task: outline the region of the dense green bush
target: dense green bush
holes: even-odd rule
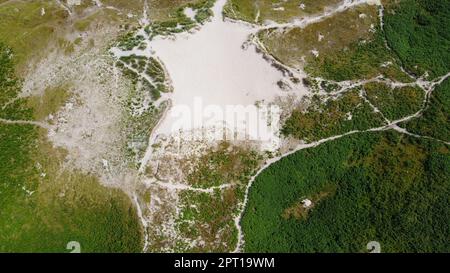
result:
[[[425,140],[408,137],[392,132],[383,133],[366,133],[345,138],[324,144],[316,148],[302,151],[281,160],[264,171],[256,180],[249,196],[249,203],[242,221],[242,225],[246,241],[245,250],[251,252],[365,252],[367,243],[374,240],[380,242],[384,252],[446,252],[450,250],[448,240],[450,233],[448,222],[450,215],[450,162],[448,146]],[[296,205],[305,198],[312,199],[314,206],[304,218],[284,217],[286,210]],[[326,196],[321,200],[317,200],[315,196]]]
[[[420,88],[416,86],[412,87],[409,86],[393,88],[385,84],[375,82],[364,85],[364,89],[367,99],[376,107],[381,111],[386,118],[392,121],[401,119],[417,112],[423,107],[425,96],[425,92]]]
[[[385,16],[385,30],[388,43],[401,60],[406,69],[417,76],[422,76],[426,71],[430,73],[430,77],[434,78],[448,73],[450,69],[450,33],[448,29],[450,25],[450,4],[448,0],[404,0],[402,1],[389,3],[386,7]]]
[[[365,130],[376,127],[382,126],[384,123],[382,116],[374,111],[359,95],[360,89],[354,89],[348,91],[339,97],[326,99],[324,96],[315,96],[311,101],[306,111],[294,110],[290,117],[286,121],[282,129],[282,133],[287,136],[292,136],[299,139],[311,142],[325,138],[346,133],[355,130]]]
[[[373,37],[369,40],[355,42],[345,49],[330,53],[323,57],[312,61],[305,68],[307,72],[315,76],[319,76],[331,80],[339,81],[363,79],[370,79],[382,75],[387,78],[403,82],[411,82],[409,76],[400,69],[398,59],[385,45],[385,39],[382,30],[378,27]]]
[[[447,80],[434,90],[431,96],[429,104],[422,116],[405,123],[404,126],[411,132],[421,135],[425,135],[449,142],[450,140],[450,80]]]

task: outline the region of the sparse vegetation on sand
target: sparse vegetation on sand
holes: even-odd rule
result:
[[[0,230],[0,252],[67,252],[66,244],[71,241],[78,241],[81,245],[81,252],[139,252],[142,248],[142,231],[136,212],[129,198],[121,190],[111,189],[101,186],[97,178],[74,170],[65,170],[61,168],[67,154],[64,150],[53,148],[47,139],[47,131],[32,124],[20,123],[0,123],[0,197]],[[20,88],[20,81],[14,74],[14,61],[11,49],[0,43],[0,111],[2,119],[25,118],[41,117],[42,112],[36,112],[29,104],[40,110],[41,104],[32,99],[28,105],[27,99],[17,100],[15,105],[21,108],[7,107],[6,114],[3,107],[16,97]],[[44,111],[50,111],[59,104],[57,100],[43,98],[42,102],[47,102],[53,106],[46,105]]]
[[[301,18],[306,16],[323,12],[326,7],[331,7],[342,1],[340,0],[307,0],[297,1],[293,0],[283,1],[261,0],[229,0],[223,11],[227,17],[235,19],[242,20],[254,23],[264,23],[265,21],[288,22],[292,20]]]
[[[183,239],[196,241],[199,243],[193,246],[180,244],[175,251],[190,252],[231,252],[235,247],[237,240],[237,233],[234,220],[239,211],[239,202],[243,199],[244,185],[235,185],[235,186],[223,189],[218,189],[211,193],[205,193],[189,191],[182,192],[180,195],[181,204],[180,209],[180,216],[177,220],[177,225],[179,232]]]
[[[202,188],[208,188],[229,183],[244,184],[248,181],[257,167],[261,158],[255,151],[247,148],[235,146],[227,142],[224,142],[219,144],[217,148],[211,148],[204,154],[195,160],[189,162],[185,167],[187,175],[187,182],[195,187]]]

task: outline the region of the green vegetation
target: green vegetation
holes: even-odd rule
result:
[[[33,114],[33,120],[43,120],[47,118],[51,114],[55,114],[59,109],[70,97],[69,86],[60,86],[53,88],[47,88],[42,96],[37,96],[31,97],[27,99],[27,103],[30,108],[34,109]]]
[[[195,240],[201,237],[205,244],[201,246],[193,246],[178,244],[178,251],[189,252],[231,252],[234,248],[237,242],[237,231],[234,222],[234,218],[238,212],[238,201],[243,199],[244,189],[243,185],[228,188],[221,190],[216,190],[212,193],[204,193],[188,191],[180,193],[181,208],[181,212],[177,222],[178,229],[183,238],[190,240]]]
[[[173,19],[180,10],[182,11],[186,7],[190,7],[197,10],[203,9],[205,8],[209,10],[213,5],[215,1],[209,0],[175,0],[167,1],[153,0],[149,0],[148,2],[151,9],[149,9],[150,17],[155,21],[160,21],[158,22],[167,21]]]
[[[235,146],[227,142],[222,142],[215,148],[210,148],[202,153],[202,155],[181,163],[182,172],[186,174],[186,180],[192,187],[204,189],[207,191],[203,192],[190,190],[181,191],[179,195],[179,213],[176,218],[176,227],[182,239],[175,245],[175,251],[186,252],[230,252],[235,248],[237,241],[237,232],[234,220],[239,213],[240,203],[243,199],[247,183],[258,167],[262,159],[251,147]],[[190,241],[198,241],[201,237],[202,245],[191,245]],[[206,188],[218,187],[208,192]],[[217,188],[224,185],[224,188]]]
[[[126,137],[127,141],[125,149],[125,153],[131,161],[130,167],[135,168],[139,168],[140,161],[145,153],[151,132],[161,117],[163,113],[168,106],[166,102],[157,107],[151,104],[148,108],[142,108],[141,111],[132,112],[133,108],[127,110],[123,122],[123,132]],[[136,95],[135,91],[130,91],[134,94],[135,98],[140,97]],[[142,107],[140,103],[138,107]],[[133,103],[139,103],[135,101]]]
[[[141,15],[143,7],[143,2],[140,0],[101,0],[104,6],[112,6],[122,11],[125,15],[129,12],[134,13],[138,13],[136,14]],[[90,2],[88,1],[83,1],[86,2]],[[153,1],[151,0],[148,2]],[[95,3],[90,3],[93,4]]]
[[[144,49],[145,44],[143,44],[144,40],[144,37],[141,35],[134,35],[136,34],[132,32],[128,32],[128,33],[124,35],[119,39],[118,43],[118,47],[123,50],[131,50],[137,47],[141,48],[141,45]]]
[[[170,16],[164,20],[158,21],[153,22],[145,28],[145,30],[151,39],[159,35],[163,36],[167,36],[172,34],[185,32],[191,30],[199,24],[204,24],[213,14],[211,9],[216,1],[214,0],[202,0],[200,1],[192,2],[177,8],[175,12]],[[191,8],[196,14],[193,20],[187,16],[186,17],[185,10],[187,8]]]
[[[310,75],[322,77],[326,79],[338,81],[364,79],[373,78],[382,75],[383,77],[402,82],[412,82],[411,78],[400,70],[399,62],[393,54],[385,47],[384,40],[381,30],[377,28],[371,40],[354,42],[345,48],[327,54],[313,60],[304,68]]]
[[[338,4],[342,0],[302,0],[301,2],[294,0],[279,1],[267,0],[229,0],[224,9],[225,16],[235,19],[243,20],[249,22],[262,23],[267,20],[279,22],[286,22],[313,14],[315,14],[323,12],[325,8]],[[300,4],[304,4],[304,6],[300,8]]]
[[[127,196],[120,191],[108,189],[100,185],[96,179],[82,174],[59,171],[55,170],[59,165],[63,158],[56,158],[52,156],[60,156],[59,152],[53,151],[41,136],[43,133],[30,126],[18,125],[0,125],[1,144],[2,152],[0,156],[3,163],[0,168],[2,202],[0,216],[0,226],[2,230],[0,237],[0,252],[66,252],[66,244],[71,241],[79,241],[83,252],[139,252],[141,248],[141,237],[140,228],[136,213]]]
[[[166,73],[161,63],[156,59],[152,57],[148,58],[142,56],[133,55],[126,57],[121,57],[120,60],[116,63],[119,68],[121,68],[125,75],[129,77],[132,81],[134,85],[141,84],[141,89],[148,92],[151,96],[153,101],[157,100],[161,97],[161,93],[165,93],[170,91],[170,87],[167,81]],[[145,98],[145,94],[141,94],[141,97],[136,97],[136,99],[141,100]],[[124,66],[128,64],[128,67]]]
[[[64,24],[65,16],[65,11],[52,2],[38,0],[40,1],[28,1],[24,2],[18,1],[12,1],[4,3],[0,7],[0,41],[3,41],[10,45],[16,53],[15,59],[20,69],[29,58],[40,56],[40,51],[44,50],[55,35],[56,30],[55,26]],[[41,8],[45,8],[46,12],[46,16],[41,16]]]
[[[344,138],[324,144],[316,148],[298,152],[277,162],[262,173],[256,180],[250,194],[249,203],[242,221],[242,225],[246,240],[245,251],[252,252],[366,252],[367,243],[374,240],[380,242],[383,252],[448,252],[450,231],[448,220],[450,216],[450,159],[448,146],[432,141],[405,136],[394,132],[365,133]],[[308,212],[296,205],[306,198],[310,198],[314,205]]]
[[[16,77],[15,72],[14,65],[15,65],[13,57],[14,55],[12,50],[4,44],[0,42],[0,111],[0,118],[4,119],[15,120],[30,119],[32,116],[32,111],[25,107],[25,99],[18,99],[17,97],[20,91],[21,81]]]
[[[374,82],[374,83],[365,84],[364,89],[367,99],[376,107],[381,111],[386,118],[392,121],[397,120],[417,112],[422,108],[425,97],[424,91],[418,87],[412,87],[392,88],[386,84]]]
[[[378,8],[373,5],[362,5],[335,15],[320,22],[310,25],[305,28],[294,28],[284,32],[280,32],[276,30],[269,30],[258,33],[259,39],[264,43],[270,54],[283,63],[290,66],[304,68],[312,77],[321,77],[325,79],[338,81],[374,78],[380,75],[392,79],[404,82],[411,82],[409,76],[400,70],[400,62],[396,57],[387,47],[383,32],[379,27]]]
[[[251,252],[367,252],[366,246],[369,241],[380,241],[383,252],[448,252],[450,202],[450,161],[448,145],[431,139],[414,137],[392,131],[358,133],[325,143],[315,148],[300,151],[275,163],[258,176],[251,190],[242,225],[246,241],[245,250]],[[313,24],[302,30],[291,30],[283,33],[269,30],[258,35],[277,59],[292,66],[298,65],[300,57],[305,56],[305,68],[309,75],[326,79],[305,79],[304,83],[314,90],[335,91],[339,88],[328,81],[360,80],[379,76],[406,83],[413,81],[400,67],[418,77],[429,72],[429,79],[449,73],[449,37],[447,29],[450,18],[450,6],[447,1],[429,1],[415,0],[389,1],[385,0],[384,31],[378,23],[365,32],[364,27],[348,16],[352,11],[341,13],[328,20],[328,26],[338,34],[341,26],[354,30],[355,37],[346,38],[343,42],[334,37],[327,37],[327,25]],[[373,104],[388,120],[397,120],[417,112],[423,107],[424,93],[418,86],[394,87],[374,81],[364,85],[359,97],[353,89],[336,98],[331,95],[315,95],[304,109],[295,110],[282,129],[285,134],[309,141],[317,140],[363,128],[376,127],[381,120],[366,104]],[[448,141],[450,80],[446,80],[433,91],[422,116],[400,124],[410,132]],[[329,48],[314,40],[318,36],[332,43]],[[305,55],[314,47],[320,54],[313,57]],[[312,205],[306,208],[303,201],[310,198]],[[301,48],[291,48],[289,44],[302,44]],[[359,108],[365,110],[358,114],[353,111]]]
[[[186,166],[186,173],[188,173],[187,181],[193,186],[203,188],[218,186],[229,183],[246,183],[250,178],[261,160],[255,151],[249,149],[233,146],[227,142],[223,142],[215,149],[211,149],[200,157],[195,159],[194,162]]]
[[[381,75],[394,80],[405,82],[411,82],[410,77],[400,69],[401,66],[414,75],[421,76],[427,71],[431,79],[446,74],[450,69],[450,37],[446,28],[450,23],[450,7],[446,1],[403,0],[404,1],[385,1],[384,24],[384,29],[379,25],[377,6],[360,6],[338,14],[323,21],[310,25],[303,29],[295,28],[285,32],[278,32],[274,30],[263,31],[258,35],[273,56],[284,63],[293,66],[305,66],[305,70],[311,75],[338,81],[371,78]],[[317,52],[319,56],[313,56],[312,51]]]
[[[128,197],[121,191],[103,187],[95,177],[68,170],[60,169],[66,157],[65,151],[53,148],[46,138],[47,132],[32,125],[20,124],[7,124],[0,122],[0,180],[0,238],[0,252],[66,252],[66,244],[70,241],[77,241],[81,243],[82,252],[139,252],[142,248],[142,232],[137,214]],[[55,96],[53,90],[48,90],[41,101],[16,100],[11,104],[11,100],[15,99],[20,89],[20,81],[14,76],[14,65],[11,50],[0,42],[0,106],[2,118],[23,118],[25,112],[28,118],[41,117],[47,114],[42,112],[41,105],[44,104],[47,111],[52,111],[61,101],[59,95]],[[29,107],[27,103],[41,110],[37,111]],[[16,109],[10,105],[16,105],[21,107]]]
[[[431,95],[430,101],[428,106],[421,117],[414,119],[402,124],[409,132],[432,137],[449,142],[450,140],[450,80],[446,80],[439,86],[435,89]]]
[[[379,113],[375,113],[373,108],[361,97],[359,88],[348,91],[342,95],[335,98],[331,97],[315,95],[308,102],[304,102],[307,106],[306,110],[298,109],[294,110],[283,126],[282,131],[283,135],[291,135],[296,138],[311,142],[325,138],[346,133],[355,130],[365,130],[383,125],[384,121],[382,117]]]
[[[131,84],[127,97],[124,116],[122,123],[123,129],[126,136],[126,142],[124,147],[124,151],[130,161],[131,167],[138,168],[143,155],[148,145],[149,135],[168,106],[167,102],[161,103],[157,102],[161,97],[163,93],[171,92],[171,88],[163,65],[156,59],[152,57],[146,57],[133,54],[129,56],[123,56],[116,62],[116,66],[121,69],[124,76],[130,80]],[[130,50],[139,45],[144,43],[144,37],[131,34],[123,38],[119,43],[119,47],[125,50]]]
[[[429,72],[430,79],[446,74],[450,71],[450,34],[448,30],[450,23],[450,6],[447,0],[437,0],[433,1],[421,0],[403,0],[401,1],[389,1],[386,3],[385,22],[385,27],[386,37],[389,45],[398,56],[406,69],[417,76],[422,76],[425,72]]]
[[[138,167],[140,160],[148,145],[149,136],[152,130],[168,106],[166,102],[157,105],[156,101],[161,98],[161,93],[166,93],[170,91],[170,87],[167,81],[166,73],[161,63],[156,59],[152,57],[148,58],[142,56],[133,55],[126,57],[121,57],[116,63],[117,67],[121,68],[124,75],[132,82],[127,97],[124,116],[122,123],[124,132],[127,137],[127,141],[125,149],[125,153],[132,163],[132,167]]]

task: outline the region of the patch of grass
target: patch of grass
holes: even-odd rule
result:
[[[161,35],[163,36],[167,36],[172,34],[185,32],[190,30],[195,27],[199,24],[204,24],[213,14],[211,9],[216,1],[212,0],[200,0],[198,1],[184,1],[187,2],[183,5],[178,7],[171,13],[169,17],[163,20],[155,21],[148,25],[145,30],[151,38]],[[196,14],[194,20],[188,18],[184,12],[185,8],[189,8],[193,9]],[[173,8],[172,4],[169,5]]]
[[[136,35],[132,32],[128,32],[119,39],[118,43],[118,47],[123,50],[131,50],[135,48],[135,47],[139,47],[144,40],[144,37],[141,35]]]
[[[425,94],[421,88],[417,87],[412,87],[392,88],[386,84],[373,82],[365,85],[364,89],[367,99],[376,107],[381,111],[386,118],[392,121],[400,119],[409,115],[411,115],[419,111],[423,105]]]
[[[206,5],[204,4],[208,2],[208,9],[212,7],[212,6],[215,1],[209,0],[175,0],[167,1],[153,0],[149,0],[149,6],[152,7],[149,11],[150,13],[150,17],[154,20],[162,22],[163,21],[167,21],[171,20],[175,17],[177,17],[179,12],[184,10],[185,7],[197,7],[198,10],[200,8]]]
[[[55,114],[64,104],[70,97],[69,86],[59,86],[52,88],[47,88],[44,93],[40,96],[33,96],[28,98],[27,101],[28,106],[33,109],[33,119],[41,121],[47,118],[51,114]]]
[[[0,6],[0,40],[11,46],[16,54],[15,59],[19,66],[19,71],[30,58],[39,56],[46,48],[51,40],[56,37],[56,26],[64,25],[67,15],[55,2],[43,1],[29,1],[25,2],[15,1],[11,1]],[[41,17],[41,8],[45,8],[46,14]]]
[[[238,212],[238,203],[243,197],[244,188],[236,186],[222,190],[217,190],[212,193],[201,193],[188,191],[181,193],[181,211],[179,219],[177,219],[177,226],[183,238],[191,240],[198,240],[200,237],[204,244],[196,246],[180,245],[178,251],[187,252],[231,252],[234,248],[237,242],[237,231],[234,222],[234,218]]]
[[[141,14],[143,10],[144,5],[143,1],[139,0],[102,0],[101,2],[106,6],[111,6],[116,8],[120,10],[125,13],[126,12],[127,13],[131,12],[132,13],[136,13],[135,15],[141,16]],[[153,1],[149,1],[149,7],[153,7],[152,2]],[[151,8],[150,11],[152,10]]]
[[[402,82],[411,82],[412,80],[407,74],[402,71],[396,58],[385,46],[383,37],[380,29],[378,29],[372,40],[355,42],[348,47],[326,55],[321,58],[316,59],[306,66],[306,71],[312,75],[321,77],[332,80],[338,81],[364,79],[370,79],[381,75],[386,78]]]
[[[136,212],[129,199],[123,192],[103,187],[96,178],[78,173],[59,170],[64,159],[64,152],[54,150],[44,137],[47,133],[27,125],[6,125],[0,124],[0,144],[2,152],[0,170],[1,183],[0,188],[1,201],[0,226],[2,233],[0,237],[0,252],[67,252],[66,245],[69,241],[80,241],[83,252],[140,252],[142,241],[141,229]]]
[[[100,14],[97,12],[95,13],[90,15],[89,16],[76,21],[73,25],[75,29],[76,30],[80,32],[84,32],[88,30],[91,26],[98,18]]]
[[[122,191],[103,187],[95,177],[62,168],[66,155],[65,151],[53,148],[46,138],[47,131],[30,125],[0,123],[0,208],[0,252],[68,252],[65,245],[71,241],[80,241],[82,252],[139,252],[142,248],[142,231],[135,209],[130,200]],[[20,88],[20,83],[14,75],[11,57],[3,58],[10,55],[10,49],[0,44],[0,86],[0,97],[4,103],[15,96]],[[33,117],[33,109],[27,107],[22,100],[18,114],[14,112],[14,107],[8,106],[7,118],[20,115],[24,108]],[[48,102],[50,110],[60,102],[50,92],[43,101]]]
[[[229,143],[223,141],[217,148],[213,149],[212,148],[193,162],[189,161],[186,167],[187,179],[188,183],[196,187],[207,188],[224,184],[231,183],[245,184],[254,172],[261,160],[256,152],[249,149],[233,146]]]
[[[379,28],[378,7],[373,5],[362,5],[337,14],[318,23],[310,25],[305,28],[295,28],[287,31],[269,30],[258,33],[259,38],[266,46],[270,54],[283,63],[293,67],[303,68],[312,76],[338,81],[351,80],[366,78],[371,78],[382,75],[388,78],[404,82],[412,81],[399,67],[399,62],[386,46],[383,31]]]
[[[299,109],[294,110],[283,126],[282,132],[285,136],[290,135],[296,138],[310,142],[329,137],[346,133],[355,130],[365,130],[376,127],[381,126],[384,122],[380,114],[374,112],[370,105],[361,98],[359,89],[353,89],[336,98],[323,96],[316,95],[308,102],[304,102],[309,106],[304,110]]]
[[[405,136],[395,132],[380,132],[355,135],[326,143],[316,148],[298,152],[274,164],[263,172],[256,180],[250,192],[249,201],[242,222],[242,227],[246,238],[245,251],[250,252],[367,252],[366,247],[367,243],[374,240],[380,242],[383,252],[449,252],[448,238],[450,234],[448,224],[450,195],[450,160],[448,146],[432,141]],[[307,217],[283,217],[283,213],[301,198],[320,194],[324,188],[335,188],[334,194],[325,197],[309,211]]]
[[[229,0],[224,8],[224,12],[227,17],[235,19],[258,23],[262,23],[267,20],[279,22],[288,22],[294,19],[298,19],[313,14],[322,13],[326,7],[331,7],[341,2],[341,0],[304,0],[300,2],[293,0],[282,1],[262,0]],[[300,4],[304,4],[304,8],[300,8]],[[257,15],[259,12],[259,18]]]

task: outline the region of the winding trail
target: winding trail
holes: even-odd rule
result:
[[[413,134],[398,126],[399,123],[402,123],[421,116],[426,107],[426,105],[417,112],[411,115],[395,121],[383,126],[365,130],[358,130],[352,131],[339,135],[319,140],[315,142],[307,144],[300,144],[298,147],[291,151],[278,157],[268,160],[258,172],[251,178],[246,190],[244,200],[241,206],[241,212],[235,219],[235,224],[238,231],[238,244],[233,252],[237,253],[242,251],[242,248],[245,242],[241,225],[241,221],[247,205],[249,193],[252,186],[258,176],[273,164],[289,156],[302,150],[313,148],[325,143],[339,139],[348,136],[360,133],[377,132],[392,130],[409,135],[414,137],[431,139],[445,144],[450,145],[450,142],[448,142],[430,137]],[[447,74],[430,85],[432,89],[427,90],[429,95],[437,85],[436,83],[441,83],[450,76]]]
[[[139,204],[138,198],[136,194],[133,194],[133,200],[136,206],[138,217],[140,220],[143,226],[144,240],[143,253],[147,252],[149,244],[147,227],[148,229],[148,223],[143,214],[140,203]]]
[[[396,82],[378,77],[372,79],[355,81],[331,82],[340,86],[340,90],[329,95],[337,95],[353,88],[358,87],[371,82],[380,82],[385,83],[393,87],[418,86],[425,92],[423,107],[417,112],[411,115],[395,121],[389,122],[380,111],[383,117],[388,124],[383,126],[365,130],[360,130],[352,131],[339,135],[330,137],[307,144],[301,144],[293,150],[287,153],[269,160],[262,167],[250,180],[245,192],[244,200],[241,206],[240,213],[235,219],[235,225],[238,232],[238,241],[234,253],[242,252],[245,241],[241,225],[242,218],[248,203],[250,189],[258,176],[273,164],[289,156],[302,150],[313,148],[325,143],[339,139],[348,136],[360,133],[377,132],[392,130],[414,137],[430,139],[450,146],[450,143],[436,138],[410,133],[405,129],[398,126],[398,124],[420,117],[428,107],[431,95],[435,88],[441,84],[450,77],[450,72],[443,76],[431,81],[427,81],[422,78],[415,79],[412,75],[408,73],[401,67],[409,76],[416,81],[409,83]],[[317,20],[311,19],[302,20],[297,23],[281,24],[272,25],[267,28],[280,27],[304,27],[309,24],[304,22],[314,23],[329,16],[321,15]],[[378,1],[369,1],[379,6],[380,10],[379,14],[381,27],[384,27],[384,6]],[[336,13],[338,9],[342,11],[347,9],[351,6],[337,8],[334,12],[329,12],[330,16]],[[367,1],[351,1],[349,2],[354,2],[352,6],[369,2]],[[279,63],[290,71],[293,70],[281,63]],[[378,112],[379,110],[369,102],[372,107]],[[262,46],[263,51],[264,46],[259,42]],[[388,46],[386,41],[386,46]]]
[[[153,181],[148,180],[149,185],[150,184],[157,185],[157,186],[171,190],[180,191],[190,191],[204,193],[208,193],[212,194],[213,192],[217,190],[221,190],[233,187],[237,185],[238,184],[232,183],[223,184],[221,185],[212,187],[204,188],[195,187],[184,184],[171,183],[158,181]]]

